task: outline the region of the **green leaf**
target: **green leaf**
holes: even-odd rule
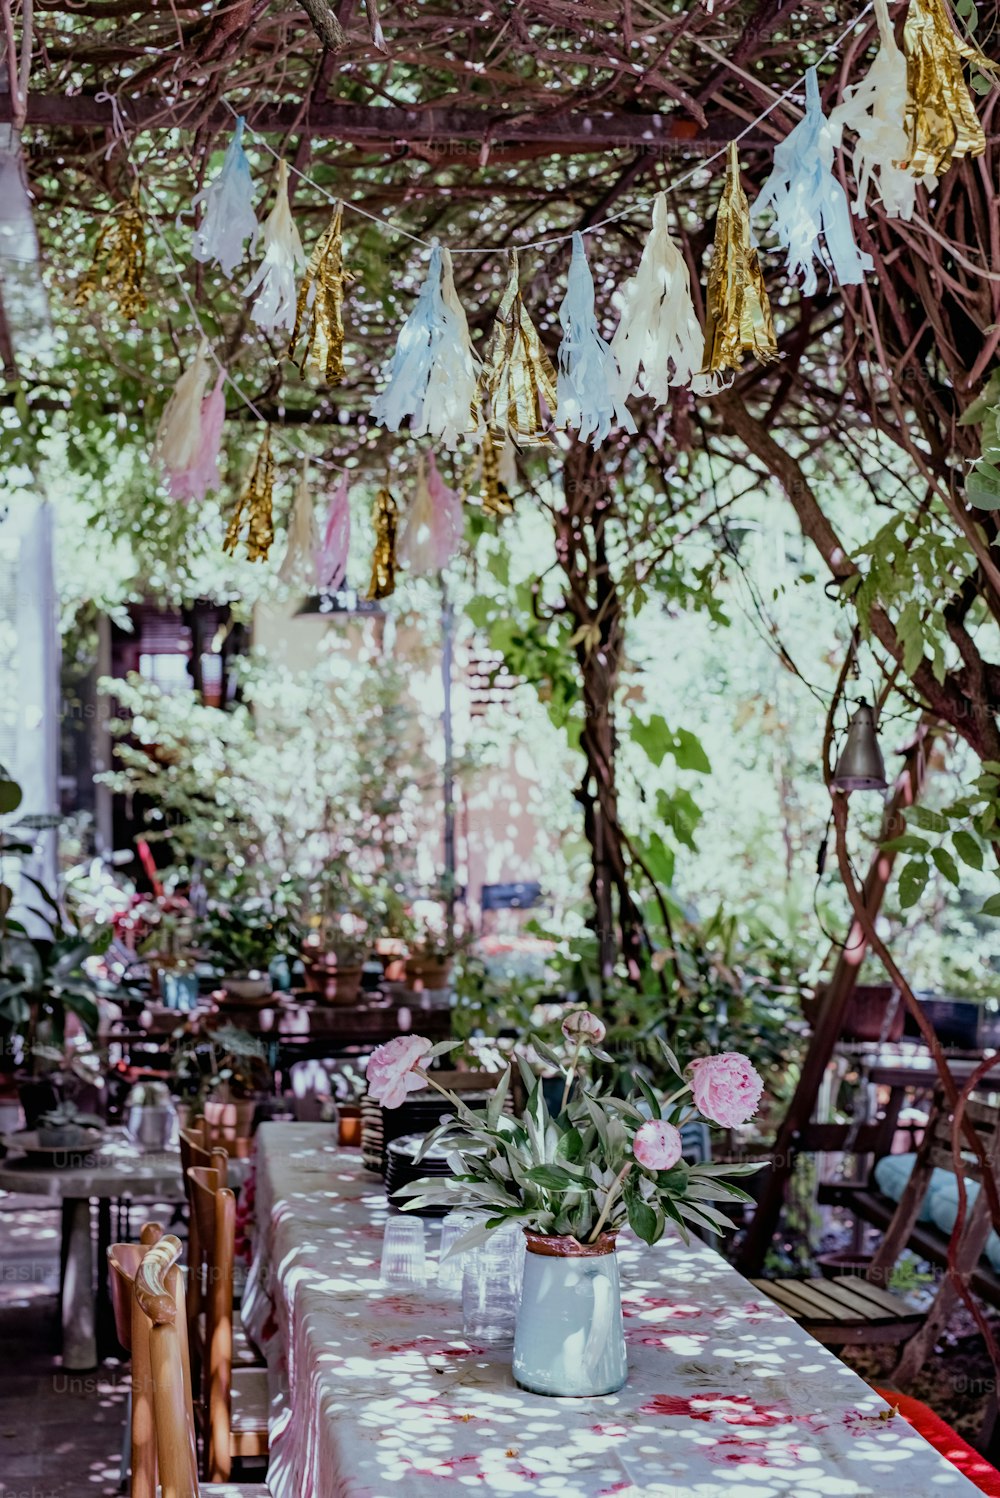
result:
[[[490,1129],[495,1129],[501,1116],[508,1092],[511,1078],[511,1068],[508,1064],[487,1106],[487,1122]]]
[[[940,873],[955,887],[960,887],[960,878],[958,869],[954,859],[947,849],[939,847],[932,850],[932,858]]]
[[[980,912],[982,914],[992,916],[1000,916],[1000,894],[995,894],[986,900]]]
[[[638,1087],[649,1105],[652,1117],[657,1120],[662,1117],[659,1101],[649,1084],[640,1076],[636,1075],[635,1080]]]
[[[925,853],[930,849],[930,843],[925,839],[915,834],[905,833],[880,845],[886,851]]]
[[[655,1210],[639,1196],[635,1196],[628,1204],[627,1208],[629,1225],[638,1238],[648,1244],[652,1244],[656,1241],[658,1225]]]
[[[593,1185],[575,1177],[566,1170],[553,1164],[542,1164],[530,1168],[525,1173],[528,1180],[546,1189],[558,1191],[575,1190],[593,1190]]]
[[[970,832],[959,830],[952,834],[952,842],[958,856],[965,864],[976,869],[983,869],[983,850],[976,838]]]
[[[670,886],[673,881],[675,865],[675,856],[673,850],[668,847],[658,833],[652,832],[643,849],[644,860],[652,877],[658,884]]]
[[[910,908],[918,901],[927,883],[929,876],[929,866],[925,861],[911,858],[901,869],[898,881],[898,897],[901,908]]]
[[[666,754],[671,748],[673,737],[665,719],[659,714],[654,714],[648,723],[643,723],[637,716],[632,718],[630,729],[630,737],[643,751],[654,766],[660,766]]]
[[[711,764],[697,736],[688,730],[678,729],[669,748],[678,768],[696,771],[706,774],[711,773]]]

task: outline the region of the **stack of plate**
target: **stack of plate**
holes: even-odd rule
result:
[[[447,1161],[449,1147],[439,1144],[434,1145],[418,1164],[414,1158],[424,1139],[422,1134],[411,1134],[394,1139],[387,1147],[386,1190],[392,1205],[401,1209],[402,1201],[393,1201],[393,1193],[401,1187],[424,1177],[447,1177],[450,1173]],[[430,1217],[443,1217],[454,1208],[455,1203],[445,1205],[424,1207],[418,1215]]]
[[[445,1117],[453,1115],[456,1109],[447,1099],[428,1089],[418,1094],[411,1094],[398,1109],[383,1109],[367,1096],[362,1099],[362,1157],[365,1168],[385,1174],[387,1159],[386,1151],[392,1141],[403,1136],[415,1134],[422,1136],[434,1129]],[[483,1107],[493,1094],[489,1092],[470,1092],[462,1094],[462,1101],[474,1108]]]

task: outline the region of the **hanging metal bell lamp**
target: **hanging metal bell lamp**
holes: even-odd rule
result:
[[[837,764],[830,788],[844,793],[859,790],[885,790],[887,786],[884,762],[878,741],[873,708],[862,698],[849,724],[846,744]]]

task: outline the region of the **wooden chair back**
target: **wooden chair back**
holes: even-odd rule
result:
[[[193,1166],[187,1173],[192,1193],[192,1223],[197,1223],[198,1242],[204,1255],[205,1277],[204,1301],[205,1305],[204,1338],[201,1348],[201,1403],[204,1426],[206,1470],[211,1473],[228,1470],[232,1433],[233,1281],[235,1255],[236,1199],[233,1191],[226,1187],[215,1170]]]
[[[124,1350],[131,1354],[131,1336],[133,1285],[135,1271],[146,1249],[163,1237],[163,1226],[156,1222],[148,1222],[141,1227],[139,1244],[111,1244],[108,1249],[109,1285],[117,1339]]]
[[[163,1239],[162,1228],[156,1222],[143,1226],[140,1244],[111,1244],[107,1250],[111,1293],[118,1339],[131,1356],[132,1393],[130,1430],[131,1498],[156,1498],[157,1476],[148,1329],[145,1319],[137,1309],[134,1292],[135,1280],[144,1257]]]
[[[183,1176],[188,1207],[189,1265],[190,1269],[187,1295],[188,1336],[195,1388],[200,1387],[201,1373],[202,1339],[200,1329],[206,1301],[205,1283],[206,1269],[206,1254],[199,1236],[198,1218],[192,1184],[188,1173],[192,1168],[213,1170],[221,1185],[227,1184],[229,1156],[221,1147],[208,1147],[204,1141],[204,1121],[199,1116],[194,1122],[194,1127],[180,1131],[180,1148]]]
[[[181,1243],[170,1234],[148,1249],[136,1270],[134,1296],[138,1320],[143,1324],[149,1359],[153,1421],[159,1481],[159,1498],[198,1498],[199,1489],[183,1284],[179,1266]]]

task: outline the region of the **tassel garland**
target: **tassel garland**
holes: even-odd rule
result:
[[[618,394],[621,377],[617,362],[608,344],[599,333],[595,309],[595,291],[581,233],[574,232],[566,295],[559,310],[563,336],[558,353],[557,407],[556,420],[558,425],[578,430],[580,438],[596,448],[605,440],[614,424],[633,434],[637,431],[635,421]]]
[[[279,570],[279,579],[285,584],[302,584],[312,591],[317,585],[317,553],[319,549],[318,529],[314,511],[308,471],[308,459],[303,464],[288,522],[287,548]]]
[[[430,435],[450,449],[457,447],[460,436],[471,430],[477,385],[477,370],[465,318],[456,316],[453,303],[446,301],[442,284],[443,253],[436,241],[432,248],[428,271],[415,305],[399,332],[396,348],[384,375],[388,385],[370,405],[373,418],[394,433],[409,419],[412,436]]]
[[[254,188],[248,161],[242,145],[245,122],[240,115],[226,151],[220,172],[214,180],[193,198],[192,210],[204,205],[203,217],[194,232],[192,255],[200,263],[217,262],[228,279],[245,256],[247,240],[252,254],[260,231],[253,206]]]
[[[553,415],[558,407],[556,374],[521,298],[517,251],[511,251],[510,276],[499,307],[487,350],[482,384],[490,405],[489,420],[493,433],[501,437],[506,433],[517,445],[545,442],[545,414]]]
[[[492,434],[487,426],[483,433],[480,470],[480,497],[483,514],[493,518],[503,518],[514,514],[514,505],[509,486],[501,472],[501,463]],[[513,446],[507,438],[504,451],[508,447],[513,451]]]
[[[274,537],[272,508],[274,464],[268,428],[261,443],[247,484],[239,498],[229,523],[223,545],[224,553],[234,554],[241,538],[241,531],[245,522],[247,527],[246,544],[246,557],[250,561],[266,560]]]
[[[222,440],[222,420],[216,425],[217,394],[205,395],[211,368],[207,342],[203,338],[195,357],[181,376],[163,411],[153,445],[153,453],[163,468],[169,493],[173,499],[204,499],[207,488],[219,484],[219,447]],[[222,392],[222,371],[215,389]],[[222,413],[225,420],[226,400],[222,396]],[[205,418],[210,415],[210,430],[205,430]],[[210,413],[209,401],[215,400]]]
[[[622,309],[619,325],[610,345],[621,371],[620,390],[624,398],[634,393],[651,396],[657,406],[667,403],[670,387],[687,386],[699,368],[705,338],[694,308],[690,270],[668,231],[666,194],[660,192],[654,201],[652,226],[635,276],[621,289]]]
[[[852,207],[857,216],[866,217],[869,188],[875,183],[887,216],[910,220],[915,206],[916,180],[905,164],[909,152],[907,132],[904,123],[907,106],[907,61],[896,43],[886,0],[874,0],[880,40],[878,52],[866,76],[858,83],[844,88],[843,102],[830,112],[829,121],[835,145],[846,130],[856,134],[853,159],[857,191]]]
[[[469,400],[469,421],[465,430],[470,434],[480,432],[483,426],[480,391],[481,362],[473,347],[467,318],[455,285],[452,258],[449,248],[445,247],[442,251],[442,296],[446,306],[454,316],[458,341],[462,350],[461,367],[464,373],[461,394],[456,399]]]
[[[944,0],[911,0],[904,26],[904,50],[907,68],[908,98],[906,114],[907,164],[914,177],[942,175],[957,158],[981,156],[985,151],[986,138],[963,74],[962,60],[971,62],[982,71],[995,75],[996,65],[973,44],[957,35]]]
[[[143,287],[146,259],[146,220],[140,204],[138,186],[128,200],[120,204],[107,215],[96,241],[90,267],[78,286],[74,298],[74,305],[81,307],[88,305],[99,288],[108,294],[110,306],[116,305],[124,318],[134,320],[147,309],[148,303]]]
[[[275,204],[261,231],[264,245],[264,259],[245,290],[245,296],[258,292],[252,311],[253,320],[264,330],[283,328],[289,332],[294,328],[297,305],[295,278],[296,270],[304,269],[306,262],[299,235],[292,218],[288,196],[288,174],[285,162],[279,161]]]
[[[375,541],[371,579],[367,597],[369,601],[379,601],[392,595],[394,591],[397,564],[396,547],[398,508],[395,500],[386,487],[377,492],[373,514]]]
[[[751,352],[759,362],[766,363],[779,357],[772,315],[751,233],[748,203],[741,184],[737,145],[733,141],[729,146],[726,177],[717,214],[713,256],[707,277],[705,347],[702,371],[712,374],[739,369],[744,352]]]
[[[331,497],[324,534],[316,555],[315,567],[317,584],[322,593],[335,593],[342,587],[345,580],[349,552],[351,527],[348,480],[344,473]]]
[[[413,501],[405,521],[399,544],[399,560],[406,562],[414,576],[432,575],[444,571],[457,549],[463,529],[462,503],[458,495],[446,485],[437,467],[433,453],[428,453],[426,462],[422,453],[418,458],[416,488]]]
[[[811,67],[806,74],[806,115],[774,151],[774,166],[751,211],[751,219],[757,219],[770,207],[775,211],[774,231],[786,253],[789,274],[802,277],[801,291],[806,297],[815,294],[818,286],[814,263],[817,259],[840,285],[858,284],[873,264],[870,254],[860,251],[855,241],[847,195],[833,172],[834,134],[822,113],[816,70]]]
[[[217,489],[220,483],[219,462],[226,411],[225,390],[225,373],[220,369],[211,393],[204,400],[201,408],[199,444],[188,468],[176,476],[172,490],[177,498],[201,501],[209,489]]]
[[[292,358],[300,338],[308,327],[299,369],[301,374],[310,369],[329,385],[340,384],[344,375],[343,349],[344,343],[343,308],[346,287],[354,280],[353,274],[344,266],[342,240],[342,203],[338,203],[327,228],[314,248],[298,293],[295,320],[287,355]]]

